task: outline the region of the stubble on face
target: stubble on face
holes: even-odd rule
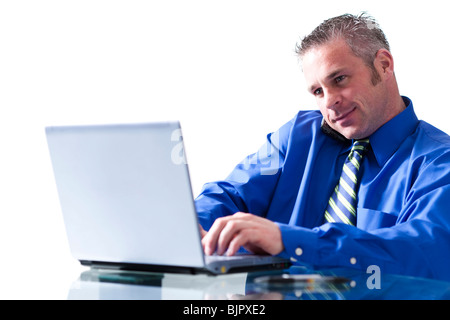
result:
[[[382,77],[377,70],[366,65],[362,59],[354,55],[349,46],[342,40],[337,40],[309,50],[304,55],[302,61],[304,73],[309,90],[315,97],[320,110],[328,124],[334,129],[349,139],[361,139],[369,136],[392,117],[389,101],[390,95]]]

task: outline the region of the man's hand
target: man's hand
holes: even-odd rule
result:
[[[240,212],[233,215],[217,219],[214,223],[208,233],[201,228],[202,239],[202,243],[204,250],[207,255],[211,255],[215,252],[222,256],[225,252],[229,256],[234,255],[242,245],[248,251],[258,254],[267,254],[276,255],[283,251],[284,247],[282,242],[281,233],[278,226],[273,221],[250,214]]]
[[[200,234],[201,232],[201,237],[203,240],[204,236],[206,236],[207,232],[208,231],[205,231],[201,225],[202,224],[199,224]]]

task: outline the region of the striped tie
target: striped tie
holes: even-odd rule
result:
[[[363,140],[355,140],[355,141],[349,155],[344,164],[340,179],[331,196],[328,203],[328,206],[325,212],[325,221],[333,223],[338,222],[356,226],[356,213],[358,178],[360,164],[369,144],[369,139]]]

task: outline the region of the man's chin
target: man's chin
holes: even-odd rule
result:
[[[346,128],[341,128],[338,130],[337,131],[346,138],[350,140],[356,139],[362,139],[366,138],[365,133],[362,132],[356,128],[350,127],[344,127]]]

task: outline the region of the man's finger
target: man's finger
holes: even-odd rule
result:
[[[202,226],[199,224],[199,227],[202,240],[206,235],[208,232],[204,230]]]
[[[229,253],[230,247],[229,249],[230,242],[244,230],[248,229],[252,227],[252,223],[248,221],[243,220],[238,217],[233,217],[235,218],[229,220],[222,230],[222,231],[218,239],[217,248],[217,254],[221,255],[228,251],[227,255],[231,255],[237,252],[238,248],[235,250],[231,250],[232,254]]]
[[[206,255],[211,255],[216,251],[217,243],[219,237],[223,229],[226,225],[230,217],[223,217],[225,218],[220,218],[215,221],[213,225],[207,233],[202,240],[202,244]]]

